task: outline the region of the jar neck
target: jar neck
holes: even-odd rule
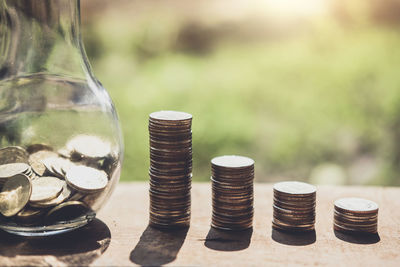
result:
[[[80,31],[80,0],[0,0],[0,79],[6,79],[12,77],[29,75],[37,73],[46,73],[77,78],[85,78],[89,72],[90,68],[81,42]]]

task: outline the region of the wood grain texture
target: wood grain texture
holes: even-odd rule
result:
[[[253,230],[233,233],[216,231],[210,228],[211,204],[211,189],[208,183],[194,183],[192,191],[192,216],[190,228],[177,231],[161,231],[148,227],[148,185],[144,183],[120,183],[109,202],[98,215],[99,220],[75,232],[51,238],[33,240],[17,237],[0,232],[0,265],[85,265],[102,266],[157,265],[169,264],[182,266],[213,265],[255,266],[288,264],[292,265],[367,266],[400,266],[400,188],[364,187],[341,187],[323,186],[317,188],[317,218],[315,233],[300,235],[286,234],[271,230],[272,208],[272,184],[255,184],[255,214]],[[332,228],[333,202],[337,198],[347,196],[364,197],[375,201],[380,205],[378,226],[379,236],[366,237],[362,236],[352,236],[335,233]]]

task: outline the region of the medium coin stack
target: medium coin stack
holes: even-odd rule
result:
[[[56,222],[73,220],[84,215],[88,218],[93,214],[94,205],[98,199],[102,197],[102,193],[110,185],[109,178],[112,174],[108,166],[115,165],[116,158],[111,165],[109,159],[113,158],[111,151],[111,144],[99,137],[90,135],[77,135],[68,141],[63,154],[54,151],[53,147],[43,144],[32,144],[26,147],[11,146],[0,149],[0,228],[18,225],[40,226],[52,224]],[[72,159],[72,155],[79,155],[79,159]]]
[[[314,230],[315,218],[316,194],[316,187],[307,183],[292,181],[276,183],[273,187],[274,196],[273,203],[273,219],[272,224],[274,229],[288,231],[307,231]]]
[[[253,215],[253,203],[254,161],[247,157],[230,155],[213,158],[211,162],[212,175],[211,179],[212,183],[212,227],[225,230],[244,230],[252,227]]]
[[[356,232],[373,233],[377,233],[378,213],[378,204],[372,201],[360,198],[342,198],[334,201],[334,229],[338,231],[355,233]]]
[[[150,225],[160,228],[166,228],[187,227],[190,223],[190,217],[191,197],[190,193],[192,173],[192,134],[191,129],[192,115],[184,112],[170,111],[158,111],[150,114],[149,119],[150,155],[150,166],[149,170],[150,182]]]

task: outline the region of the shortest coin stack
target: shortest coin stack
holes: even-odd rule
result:
[[[315,218],[316,194],[316,187],[307,183],[292,181],[276,183],[273,188],[274,193],[273,208],[273,219],[272,224],[274,229],[289,231],[309,231],[314,230]]]
[[[377,233],[378,211],[378,204],[372,201],[360,198],[342,198],[334,201],[334,230],[345,232]]]
[[[254,171],[254,161],[250,158],[239,156],[222,156],[211,159],[212,175],[211,179],[212,183],[212,205],[213,209],[212,216],[212,227],[227,230],[243,230],[252,227],[253,215],[253,193]]]

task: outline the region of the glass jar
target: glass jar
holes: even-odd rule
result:
[[[108,199],[119,179],[123,154],[122,136],[116,112],[108,93],[92,73],[80,36],[80,0],[0,0],[0,190],[0,229],[20,235],[48,235],[60,233],[79,228],[93,219],[98,211]]]

